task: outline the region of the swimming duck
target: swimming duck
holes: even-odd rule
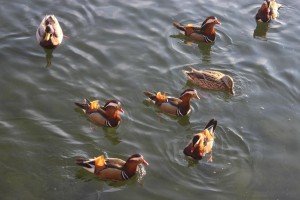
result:
[[[210,153],[210,157],[207,161],[212,161],[212,150],[215,136],[214,135],[217,124],[217,120],[211,119],[205,127],[203,131],[194,135],[192,139],[184,149],[184,154],[193,158],[194,159],[199,160],[203,158],[206,154]]]
[[[278,11],[279,9],[282,5],[278,3],[274,0],[264,0],[262,4],[255,17],[257,21],[264,22],[268,22],[272,20],[275,20],[278,16]]]
[[[191,110],[190,106],[190,102],[191,98],[200,99],[198,95],[196,90],[192,89],[186,89],[186,90],[182,92],[179,98],[168,96],[164,93],[163,95],[161,92],[155,92],[155,93],[147,91],[144,91],[144,94],[148,97],[150,101],[159,107],[162,111],[171,115],[178,116],[184,116],[190,113]]]
[[[220,72],[211,70],[197,70],[191,67],[190,66],[190,71],[184,70],[183,71],[183,72],[191,82],[201,87],[206,89],[217,90],[229,90],[230,94],[234,95],[234,82],[232,78],[228,75],[226,75]]]
[[[148,165],[149,165],[142,155],[138,154],[134,154],[127,159],[127,161],[117,158],[106,158],[102,155],[96,158],[87,160],[83,159],[77,159],[75,163],[81,166],[88,171],[92,173],[105,180],[118,181],[127,180],[132,177],[137,173],[139,164]]]
[[[215,16],[210,16],[201,24],[203,25],[199,26],[191,24],[184,25],[178,22],[173,22],[173,25],[178,29],[184,32],[183,34],[188,37],[197,41],[209,43],[214,42],[216,38],[216,35],[214,25],[217,24],[221,24]]]
[[[43,19],[36,32],[36,39],[41,46],[48,49],[52,49],[58,46],[62,43],[63,37],[63,32],[60,26],[58,21],[54,15],[46,15]]]
[[[104,106],[100,106],[99,101],[100,100],[90,101],[84,98],[84,103],[80,103],[74,102],[76,103],[74,104],[83,109],[89,120],[96,124],[101,125],[107,127],[115,127],[120,124],[121,120],[121,118],[119,114],[119,112],[124,113],[123,108],[122,110],[120,102],[113,100],[108,101]]]

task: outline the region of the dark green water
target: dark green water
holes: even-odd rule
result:
[[[1,1],[0,14],[0,63],[1,71],[0,88],[1,92],[0,117],[0,162],[1,170],[0,193],[1,199],[9,200],[20,199],[170,199],[299,199],[300,163],[299,159],[300,147],[299,123],[300,119],[299,94],[300,77],[299,66],[300,19],[296,14],[300,8],[299,1],[279,1],[283,4],[278,21],[257,29],[254,17],[262,1],[178,1],[120,1],[110,0],[72,1],[22,1]],[[146,174],[122,183],[103,182],[79,167],[74,162],[77,157],[92,157],[105,153],[112,157],[126,158],[133,153],[142,153],[150,165],[145,168]],[[192,114],[183,118],[171,118],[144,102],[143,90],[161,90],[176,96],[189,87],[196,88],[201,99],[192,101]],[[104,101],[111,99],[119,99],[125,111],[121,125],[116,129],[107,129],[91,124],[74,105],[73,101],[81,101],[84,97]],[[199,69],[214,69],[231,75],[236,81],[236,95],[230,97],[227,93],[203,90],[188,83],[181,71],[189,66]],[[223,25],[217,26],[217,40],[214,45],[191,44],[175,36],[177,32],[171,24],[174,20],[186,23],[201,23],[209,15],[216,15]],[[193,134],[202,129],[211,117],[218,120],[212,163],[203,160],[194,162],[184,156],[182,150]],[[52,52],[46,52],[35,42],[35,31],[45,14],[55,14],[60,22],[65,35],[63,44]]]

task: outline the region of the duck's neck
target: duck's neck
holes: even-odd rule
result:
[[[138,163],[128,160],[130,161],[128,161],[125,163],[123,171],[124,171],[129,178],[135,175],[138,169]]]
[[[206,25],[202,27],[202,31],[203,35],[207,36],[208,37],[210,38],[208,39],[214,40],[215,38],[215,31],[214,24],[206,24]]]
[[[190,108],[190,101],[192,97],[190,96],[192,95],[183,95],[185,96],[181,96],[180,99],[182,100],[182,104],[181,102],[179,109],[180,107],[180,112],[184,115],[185,115],[189,112]]]
[[[105,113],[106,111],[106,116],[108,120],[111,124],[113,126],[118,125],[119,121],[120,123],[121,118],[119,114],[117,109],[108,107],[107,109],[106,107]]]

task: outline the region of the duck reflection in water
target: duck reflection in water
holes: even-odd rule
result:
[[[52,63],[53,53],[54,49],[48,49],[44,48],[45,55],[46,61],[46,67],[45,65],[46,68],[50,67]]]
[[[267,33],[269,29],[269,23],[256,22],[257,24],[255,31],[254,29],[253,37],[255,38],[259,38],[266,39]]]
[[[118,136],[119,134],[118,135],[116,126],[115,128],[112,128],[102,127],[105,132],[105,138],[106,138],[110,141],[112,145],[116,145],[120,143],[121,141],[120,137]]]
[[[171,38],[175,38],[179,39],[184,42],[183,43],[184,45],[192,47],[193,45],[197,45],[200,53],[202,56],[202,61],[205,63],[210,63],[211,61],[211,48],[214,43],[207,43],[196,41],[187,37],[180,33],[176,35],[170,35]]]

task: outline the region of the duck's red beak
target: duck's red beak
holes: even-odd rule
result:
[[[216,20],[215,24],[221,25],[221,22],[217,20]]]
[[[122,113],[124,113],[124,110],[120,107],[119,111]]]
[[[145,160],[144,159],[142,164],[148,166],[150,164]]]

